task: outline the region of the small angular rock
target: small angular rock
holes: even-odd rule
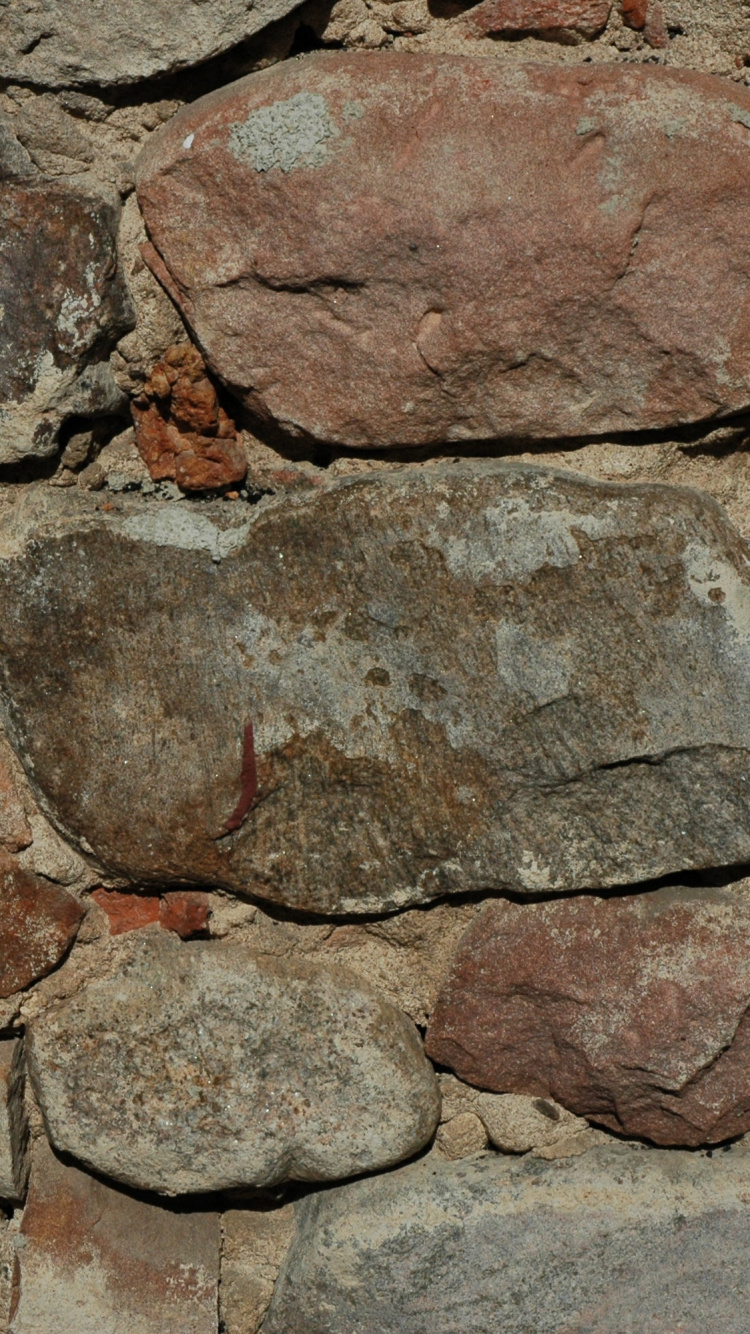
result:
[[[0,998],[8,997],[51,971],[62,959],[74,940],[83,915],[83,909],[77,901],[63,889],[31,873],[20,869],[6,853],[0,856]]]
[[[14,1303],[9,1331],[15,1334],[216,1334],[220,1243],[219,1214],[203,1212],[177,1212],[132,1198],[61,1162],[53,1154],[44,1139],[34,1145],[30,1190],[17,1243]]]
[[[422,1334],[531,1334],[646,1334],[745,1334],[750,1320],[750,1279],[747,1262],[747,1201],[750,1190],[750,1154],[742,1147],[712,1159],[687,1153],[658,1154],[622,1145],[600,1148],[564,1164],[488,1155],[458,1163],[440,1162],[434,1155],[389,1174],[310,1196],[295,1206],[296,1233],[276,1287],[262,1334]]]
[[[18,753],[63,829],[90,847],[101,863],[139,888],[214,884],[315,913],[377,913],[450,895],[492,889],[551,893],[640,882],[682,870],[750,861],[750,639],[750,569],[745,546],[716,503],[695,490],[596,483],[563,473],[490,460],[424,466],[332,480],[251,508],[121,500],[110,514],[80,491],[32,490],[0,524],[0,676]]]
[[[31,1074],[53,1145],[98,1172],[134,1187],[172,1194],[271,1184],[286,1180],[330,1180],[393,1165],[421,1149],[436,1129],[440,1098],[432,1068],[425,1058],[417,1031],[405,1016],[345,970],[253,956],[241,947],[180,943],[165,933],[134,941],[134,953],[113,979],[93,982],[83,992],[47,1011],[33,1026],[30,1047]]]
[[[738,892],[678,887],[606,900],[591,896],[522,906],[499,902],[488,906],[466,932],[428,1028],[427,1052],[470,1083],[498,1092],[551,1097],[570,1110],[626,1135],[644,1137],[662,1145],[699,1146],[729,1139],[750,1131],[750,901]]]
[[[293,0],[212,0],[210,4],[198,4],[190,0],[118,0],[118,4],[87,6],[85,23],[74,0],[38,0],[32,5],[23,0],[5,0],[0,9],[0,78],[50,87],[127,84],[198,64],[233,47],[296,8]]]
[[[157,896],[133,894],[100,888],[93,891],[91,897],[106,914],[108,921],[110,935],[115,936],[159,922],[160,904]]]
[[[99,417],[120,409],[123,401],[104,356],[120,335],[132,327],[133,314],[126,286],[118,268],[116,244],[117,219],[113,208],[94,196],[41,179],[3,181],[0,193],[0,307],[4,313],[0,325],[0,464],[16,463],[27,457],[47,457],[56,451],[61,424],[71,416]],[[0,16],[7,15],[7,8],[0,7]]]
[[[185,108],[149,142],[140,161],[138,194],[153,245],[150,263],[182,311],[211,367],[257,416],[305,439],[367,449],[485,439],[569,437],[660,428],[727,415],[750,407],[750,237],[745,222],[750,206],[750,91],[740,84],[692,72],[639,65],[521,65],[463,56],[346,51],[317,53],[261,71]]]
[[[244,449],[233,424],[219,403],[215,388],[207,375],[204,361],[197,349],[187,343],[168,348],[163,360],[154,367],[140,394],[132,403],[136,444],[153,480],[174,480],[184,491],[198,491],[218,488],[243,481],[247,471],[247,460]]]
[[[541,32],[547,34],[572,33],[591,38],[603,30],[607,23],[612,6],[612,0],[481,0],[480,4],[471,9],[467,17],[469,22],[484,34],[496,33]]]
[[[221,1327],[225,1334],[258,1334],[271,1299],[280,1267],[294,1235],[294,1210],[290,1204],[280,1207],[235,1209],[227,1210],[222,1217],[223,1240],[221,1274]]]
[[[13,1203],[22,1199],[25,1190],[28,1173],[27,1151],[28,1133],[24,1104],[24,1061],[22,1040],[14,1038],[0,1040],[0,1200]]]

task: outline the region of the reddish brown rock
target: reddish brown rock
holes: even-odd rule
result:
[[[136,443],[153,480],[174,480],[185,491],[208,490],[243,481],[247,471],[246,455],[233,423],[219,403],[215,388],[207,375],[204,361],[197,349],[188,343],[168,348],[163,360],[155,365],[141,395],[132,404]]]
[[[541,32],[554,34],[562,32],[576,33],[589,38],[596,36],[606,26],[612,6],[612,0],[485,0],[469,12],[469,20],[483,33]]]
[[[8,854],[0,854],[0,997],[10,996],[48,973],[60,962],[75,938],[83,913],[80,904],[63,889],[31,873],[18,868]]]
[[[193,892],[176,891],[167,893],[160,899],[159,920],[163,929],[174,932],[183,939],[188,939],[206,934],[209,926],[210,904],[208,895],[199,891]]]
[[[71,1167],[62,1165],[43,1140],[34,1149],[30,1190],[17,1251],[14,1301],[10,1328],[13,1334],[159,1334],[215,1334],[217,1322],[219,1251],[219,1215],[210,1213],[174,1211],[132,1198]]]
[[[495,1091],[552,1097],[566,1108],[615,1130],[666,1145],[698,1146],[722,1141],[750,1130],[750,902],[735,892],[678,888],[607,900],[591,896],[524,906],[501,902],[490,905],[466,931],[426,1035],[428,1053],[470,1083]]]
[[[621,0],[621,8],[623,20],[626,26],[634,30],[640,31],[644,28],[649,8],[649,0]]]
[[[499,65],[476,57],[398,53],[318,53],[262,71],[185,108],[149,142],[139,166],[139,196],[163,278],[192,328],[209,364],[253,412],[296,435],[364,449],[484,438],[576,436],[613,431],[660,428],[746,409],[750,403],[750,237],[745,222],[750,206],[750,90],[706,75],[644,66]]]
[[[160,915],[160,905],[158,897],[131,893],[126,893],[100,888],[93,891],[91,897],[104,911],[108,917],[110,935],[114,936],[158,922]]]

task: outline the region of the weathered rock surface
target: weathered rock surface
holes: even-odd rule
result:
[[[190,0],[120,0],[116,6],[97,0],[87,7],[85,24],[73,0],[37,0],[32,7],[24,0],[7,0],[0,11],[0,77],[50,87],[98,84],[109,85],[126,84],[197,64],[236,45],[296,8],[292,0],[211,0],[210,5]]]
[[[52,1143],[88,1166],[127,1185],[172,1194],[275,1183],[284,1180],[329,1180],[393,1165],[421,1149],[436,1129],[440,1092],[412,1022],[345,970],[254,957],[239,946],[177,943],[167,934],[142,939],[114,978],[94,982],[80,994],[49,1009],[32,1028],[29,1066]]]
[[[228,1210],[222,1215],[222,1251],[220,1303],[221,1328],[228,1334],[257,1334],[270,1303],[279,1270],[294,1233],[294,1209],[290,1204],[282,1207],[234,1209]]]
[[[203,1212],[176,1212],[134,1199],[57,1160],[44,1140],[35,1143],[29,1195],[17,1243],[14,1308],[10,1326],[11,1334],[158,1334],[215,1334],[217,1325],[220,1235],[218,1214]]]
[[[567,1164],[488,1156],[457,1164],[441,1163],[432,1157],[393,1173],[308,1197],[295,1207],[296,1235],[283,1267],[262,1334],[370,1334],[486,1334],[490,1330],[511,1334],[622,1334],[626,1331],[678,1331],[682,1334],[745,1334],[750,1316],[750,1280],[747,1263],[747,1201],[750,1184],[750,1158],[743,1148],[709,1159],[685,1153],[659,1155],[619,1145],[596,1150]]]
[[[99,198],[37,176],[22,180],[5,180],[0,169],[0,311],[0,464],[14,463],[31,456],[43,457],[55,453],[61,424],[71,416],[99,417],[120,409],[123,400],[104,355],[133,323],[134,318],[127,290],[118,267],[116,247],[117,219],[113,208]],[[8,9],[0,8],[0,29]]]
[[[524,1095],[487,1093],[460,1081],[450,1074],[438,1075],[441,1094],[441,1121],[436,1143],[449,1158],[458,1158],[486,1147],[489,1141],[504,1152],[517,1153],[540,1151],[545,1156],[550,1149],[556,1150],[548,1156],[568,1156],[585,1151],[592,1145],[592,1135],[604,1138],[600,1132],[591,1132],[587,1121],[574,1115],[550,1099],[529,1097]],[[479,1123],[483,1132],[481,1138],[471,1121]]]
[[[364,448],[497,437],[553,437],[660,427],[725,414],[750,405],[750,241],[744,221],[749,205],[750,90],[705,76],[643,67],[564,69],[547,65],[494,65],[481,58],[365,53],[317,54],[263,71],[189,106],[150,141],[141,160],[139,198],[154,245],[152,265],[176,299],[213,368],[253,411],[298,435]]]
[[[428,466],[340,480],[252,508],[146,504],[121,498],[118,513],[102,514],[92,496],[40,488],[15,506],[0,535],[0,671],[17,751],[62,827],[86,842],[107,867],[136,881],[213,883],[314,912],[380,911],[455,893],[493,888],[543,892],[632,883],[687,868],[741,863],[750,859],[750,578],[745,547],[715,502],[695,491],[593,484],[570,475],[489,461]]]
[[[612,7],[612,0],[481,0],[480,4],[470,9],[468,18],[481,33],[503,34],[527,32],[539,32],[552,36],[560,34],[579,34],[588,38],[594,37],[605,27]]]
[[[173,479],[184,491],[202,491],[243,481],[247,471],[247,457],[234,425],[221,406],[199,351],[189,343],[170,347],[153,369],[140,394],[132,403],[137,446],[153,480]]]
[[[728,891],[678,888],[604,900],[591,896],[524,906],[498,902],[487,907],[466,932],[428,1029],[427,1048],[432,1057],[456,1070],[461,1078],[488,1089],[553,1097],[567,1108],[626,1134],[646,1137],[660,1144],[692,1146],[722,1141],[750,1130],[750,900]]]
[[[74,940],[83,915],[83,910],[78,902],[62,888],[18,867],[7,854],[0,855],[0,997],[8,997],[51,971],[61,960]]]
[[[0,1201],[18,1202],[22,1197],[25,1189],[28,1174],[27,1153],[28,1134],[24,1106],[24,1073],[23,1042],[18,1039],[0,1039]]]

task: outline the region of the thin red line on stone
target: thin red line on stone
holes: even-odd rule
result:
[[[250,720],[246,725],[244,731],[242,768],[240,781],[241,787],[240,800],[224,827],[223,833],[227,834],[238,830],[255,803],[258,789],[257,772],[254,745],[254,735],[253,724]]]

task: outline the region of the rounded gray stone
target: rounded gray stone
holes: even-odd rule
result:
[[[286,1180],[327,1181],[388,1167],[421,1150],[436,1128],[440,1099],[435,1075],[423,1052],[417,1030],[405,1015],[343,969],[255,956],[240,947],[201,943],[184,944],[151,934],[123,946],[123,960],[115,977],[97,981],[51,1009],[32,1027],[30,1069],[52,1144],[92,1169],[132,1187],[174,1194],[274,1184]]]

